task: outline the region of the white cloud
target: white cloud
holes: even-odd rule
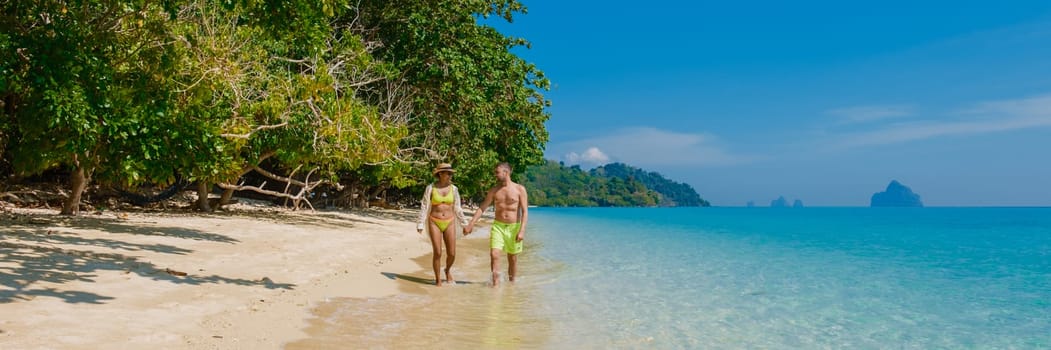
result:
[[[756,157],[733,155],[722,148],[714,136],[706,134],[684,133],[662,130],[650,127],[637,127],[616,130],[608,134],[560,144],[550,145],[549,151],[565,154],[562,160],[569,164],[584,164],[586,159],[603,159],[602,164],[612,161],[621,162],[635,166],[672,165],[727,165],[753,161]],[[585,150],[578,154],[578,150]]]
[[[843,135],[835,141],[836,145],[844,148],[899,143],[946,136],[972,135],[1042,127],[1051,127],[1051,94],[1037,97],[1018,99],[982,102],[964,110],[949,114],[951,119],[888,124],[879,129]]]
[[[610,159],[609,156],[596,147],[590,147],[581,154],[575,152],[571,152],[565,155],[563,159],[566,163],[570,164],[593,165],[603,165],[609,163]]]
[[[854,124],[865,123],[882,120],[900,118],[910,116],[914,114],[912,106],[904,105],[873,105],[869,106],[858,106],[834,109],[828,111],[825,113],[835,116],[840,120],[840,124]]]
[[[979,103],[974,108],[963,111],[966,113],[975,114],[1005,114],[1019,116],[1041,117],[1045,119],[1051,116],[1051,94],[1028,98],[1006,100],[990,101]]]

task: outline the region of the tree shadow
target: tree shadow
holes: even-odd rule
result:
[[[340,227],[348,227],[347,224],[360,223],[385,225],[389,221],[409,222],[414,223],[418,220],[419,211],[407,209],[394,210],[388,209],[365,209],[357,208],[352,210],[342,209],[322,209],[303,215],[298,216],[299,220],[317,218],[325,220],[332,224],[340,225]],[[342,214],[354,214],[356,217],[350,217]],[[288,218],[295,221],[297,218]]]
[[[321,211],[312,212],[308,211],[293,211],[282,209],[274,210],[252,210],[242,211],[236,210],[206,213],[198,213],[193,217],[210,218],[250,218],[261,221],[284,225],[293,226],[306,225],[338,229],[345,229],[353,227],[355,222],[374,223],[378,223],[365,220],[359,220],[334,213],[326,215]]]
[[[273,222],[291,225],[305,224],[335,228],[345,228],[354,227],[355,223],[375,224],[384,225],[389,220],[415,223],[418,219],[419,209],[383,209],[365,208],[343,209],[325,208],[327,209],[292,211],[285,209],[261,210],[233,210],[221,212],[215,212],[196,215],[202,217],[227,217],[236,216],[251,217]],[[468,218],[473,214],[472,210],[464,210]],[[354,214],[354,218],[343,214]]]
[[[209,213],[204,217],[218,217],[241,216],[288,225],[310,225],[338,229],[352,228],[357,224],[387,225],[389,220],[408,222],[413,222],[417,220],[418,211],[375,209],[355,209],[351,210],[341,209],[320,209],[313,211],[306,210],[298,211],[283,210],[253,211],[234,211],[222,213]]]
[[[127,234],[145,236],[155,236],[170,237],[202,241],[209,241],[225,243],[236,243],[240,241],[224,235],[177,227],[163,227],[143,226],[117,218],[103,217],[81,216],[74,217],[55,215],[23,214],[6,214],[0,218],[0,223],[6,224],[10,227],[26,227],[53,226],[95,230],[118,234]]]
[[[85,218],[87,219],[74,221],[70,225],[70,227],[84,229],[94,229],[111,233],[136,235],[145,236],[153,236],[170,237],[201,241],[208,241],[224,243],[235,243],[239,242],[238,240],[224,235],[177,227],[162,227],[140,226],[114,219],[90,218]]]
[[[114,298],[93,293],[74,291],[59,291],[53,288],[33,288],[34,284],[41,282],[61,284],[77,281],[94,282],[100,271],[120,271],[126,274],[133,274],[153,280],[186,285],[220,284],[232,284],[246,286],[261,286],[268,289],[294,289],[295,285],[288,283],[276,283],[266,277],[255,280],[227,277],[216,275],[198,275],[161,267],[135,257],[113,253],[98,253],[88,251],[47,247],[38,245],[7,242],[0,242],[0,285],[8,289],[0,291],[0,303],[6,303],[18,300],[31,300],[39,295],[59,298],[68,303],[84,303],[99,304]]]
[[[37,230],[35,233],[30,230],[19,229],[3,233],[3,237],[16,239],[22,242],[31,243],[43,246],[59,244],[92,247],[104,247],[121,250],[132,251],[149,251],[161,253],[180,255],[184,255],[193,252],[191,250],[170,245],[160,244],[146,244],[132,243],[114,239],[96,238],[88,238],[56,230]]]
[[[270,289],[294,289],[295,285],[288,283],[276,283],[265,276],[254,280],[213,275],[201,275],[183,272],[156,265],[141,258],[121,253],[105,253],[90,251],[93,246],[128,252],[145,251],[165,254],[186,255],[194,251],[172,245],[135,243],[106,238],[89,238],[60,231],[65,227],[71,227],[134,235],[163,236],[194,240],[203,240],[233,244],[240,241],[226,236],[189,229],[170,227],[138,227],[115,219],[93,218],[55,218],[44,215],[23,215],[23,218],[0,217],[0,237],[0,304],[43,297],[58,298],[68,303],[102,304],[114,297],[82,291],[59,290],[53,286],[37,287],[40,282],[59,285],[74,282],[95,282],[100,271],[119,271],[125,274],[133,274],[153,280],[185,285],[230,284],[245,286],[259,286]],[[38,225],[47,225],[53,229],[34,227]]]
[[[418,219],[419,212],[419,208],[413,209],[409,208],[409,209],[394,210],[380,209],[363,209],[359,211],[355,211],[355,213],[366,217],[371,217],[392,220],[414,222]]]
[[[385,209],[359,209],[352,211],[355,214],[365,217],[408,222],[416,222],[419,218],[419,208],[408,208],[399,210]],[[464,213],[469,220],[476,212],[472,209],[464,208]],[[482,216],[485,218],[492,218],[492,213],[491,211]]]

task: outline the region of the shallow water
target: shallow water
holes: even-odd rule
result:
[[[461,240],[454,272],[459,283],[438,288],[433,286],[433,272],[423,270],[407,275],[386,273],[386,277],[398,280],[404,294],[385,298],[356,299],[352,298],[336,299],[318,306],[308,331],[312,338],[287,344],[288,349],[384,348],[391,349],[434,347],[451,349],[464,348],[541,348],[550,345],[551,319],[534,305],[543,299],[537,284],[550,282],[543,279],[559,276],[558,271],[538,270],[539,266],[549,266],[537,256],[520,256],[519,266],[531,266],[520,270],[520,274],[533,273],[533,277],[520,279],[512,284],[506,281],[495,287],[490,284],[488,253],[480,245],[488,241],[476,240],[473,248],[465,249]],[[430,256],[417,259],[422,268],[430,265]],[[537,246],[527,242],[526,250]]]
[[[293,345],[355,344],[372,348],[439,346],[449,348],[808,348],[934,349],[987,348],[1014,349],[1051,348],[1051,208],[647,208],[559,209],[532,209],[526,252],[520,258],[521,279],[515,284],[489,289],[487,256],[465,257],[460,279],[479,283],[371,300],[350,299],[335,301],[320,310],[313,338]]]

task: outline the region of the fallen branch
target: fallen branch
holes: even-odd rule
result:
[[[289,177],[283,177],[272,173],[268,171],[257,166],[251,166],[252,170],[254,170],[262,175],[271,179],[279,181],[284,182],[302,187],[310,187],[311,189],[319,185],[324,184],[331,184],[335,186],[337,190],[342,190],[342,185],[337,182],[333,182],[326,180],[321,180],[317,182],[310,186],[306,183]]]
[[[223,189],[231,189],[237,191],[251,191],[268,195],[272,195],[275,197],[283,198],[293,200],[305,200],[302,195],[285,193],[253,186],[222,184],[214,184]],[[314,210],[314,206],[310,205],[310,201],[306,201],[311,210]]]

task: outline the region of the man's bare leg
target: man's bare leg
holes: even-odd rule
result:
[[[490,253],[491,261],[492,285],[494,287],[498,285],[499,281],[499,261],[502,250],[493,248]]]
[[[509,270],[509,281],[514,282],[517,275],[517,254],[507,254],[508,261],[509,267],[508,272]]]
[[[455,260],[456,256],[455,234],[454,225],[449,225],[444,233],[444,240],[447,256],[446,261],[445,272],[446,282],[451,283],[455,286],[455,281],[451,273],[451,268]]]

